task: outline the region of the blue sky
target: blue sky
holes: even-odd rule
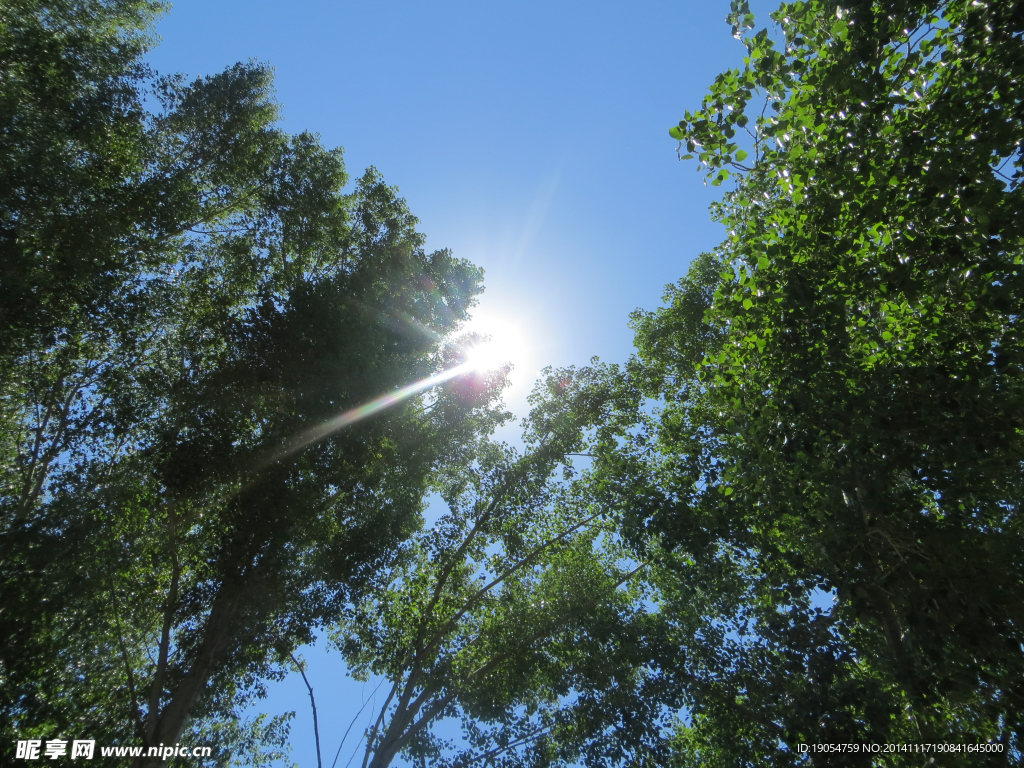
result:
[[[692,257],[715,246],[725,234],[706,210],[719,190],[706,186],[692,163],[680,163],[667,132],[686,109],[694,109],[719,71],[742,64],[743,51],[725,23],[728,0],[666,2],[394,0],[390,2],[303,0],[271,3],[259,0],[178,0],[157,27],[163,41],[148,58],[161,73],[212,74],[238,61],[256,59],[274,66],[285,130],[318,132],[327,146],[344,146],[351,176],[374,164],[407,200],[431,249],[446,248],[486,268],[486,287],[480,314],[516,325],[527,349],[517,360],[508,404],[522,416],[529,387],[542,365],[585,364],[594,354],[609,362],[624,362],[632,352],[629,312],[658,306],[664,285],[683,276]],[[352,715],[372,688],[347,681],[338,655],[320,648],[304,650],[317,699],[327,767]],[[316,765],[306,690],[297,674],[272,688],[266,711],[296,710],[293,757],[303,768]]]

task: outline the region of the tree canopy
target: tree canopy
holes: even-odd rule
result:
[[[827,742],[993,744],[997,752],[934,755],[942,764],[1005,764],[1019,758],[1024,727],[1024,531],[1019,509],[1022,489],[1022,263],[1022,142],[1024,138],[1024,7],[1015,2],[810,1],[783,4],[772,16],[776,29],[757,31],[746,2],[733,2],[730,21],[748,51],[742,68],[720,74],[702,105],[670,130],[685,160],[697,158],[714,184],[733,184],[713,212],[729,233],[719,250],[696,259],[687,277],[667,291],[665,308],[635,314],[638,354],[633,366],[638,384],[664,405],[636,442],[619,496],[637,540],[669,548],[662,584],[687,659],[690,714],[676,735],[680,765],[802,764],[796,745]],[[883,757],[862,752],[813,758],[851,766],[875,764]],[[919,765],[921,755],[887,755],[886,764]]]
[[[576,467],[573,460],[588,463],[618,433],[624,408],[614,409],[623,376],[615,367],[551,370],[534,393],[522,451],[485,441],[475,447],[476,461],[443,474],[436,488],[450,511],[407,543],[399,566],[382,575],[378,588],[366,591],[334,634],[356,675],[380,675],[383,703],[370,720],[362,762],[363,768],[387,768],[400,754],[417,766],[453,766],[618,765],[665,751],[661,734],[672,718],[655,660],[660,619],[648,609],[643,577],[648,563],[635,561],[604,506],[593,502],[590,469]],[[460,721],[463,740],[441,738],[436,731],[445,718]]]
[[[80,3],[16,3],[5,8],[0,35],[4,65],[3,196],[3,458],[0,721],[9,735],[52,738],[73,729],[105,743],[174,744],[187,729],[219,747],[221,761],[253,739],[281,740],[281,721],[239,731],[236,711],[319,625],[330,621],[374,571],[390,562],[398,543],[417,528],[429,479],[506,416],[495,404],[503,372],[398,402],[385,412],[330,434],[319,426],[361,404],[459,364],[461,351],[449,342],[481,290],[482,271],[446,251],[426,252],[408,207],[371,167],[350,192],[340,150],[326,150],[312,134],[289,135],[278,129],[269,68],[250,62],[195,81],[151,75],[140,61],[154,4],[97,1]]]

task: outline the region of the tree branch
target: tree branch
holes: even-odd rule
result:
[[[305,674],[303,666],[294,655],[290,653],[291,659],[300,673],[307,688],[311,702],[317,757],[317,764],[318,768],[322,768],[320,741],[318,723],[317,710],[313,690]]]
[[[168,529],[172,567],[171,582],[164,606],[160,645],[159,645],[157,666],[149,698],[146,730],[148,742],[152,743],[157,730],[160,713],[160,704],[169,656],[170,637],[175,613],[177,609],[180,571],[177,549],[175,521],[175,512],[172,504],[168,514]]]
[[[436,634],[426,648],[427,653],[432,652],[443,638],[454,626],[474,605],[482,596],[530,563],[550,547],[559,542],[603,514],[603,509],[571,527],[558,536],[540,545],[525,557],[516,562],[511,568],[493,579],[490,583],[478,590],[464,605]]]

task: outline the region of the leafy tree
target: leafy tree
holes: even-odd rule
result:
[[[366,734],[363,767],[385,768],[401,754],[418,766],[619,764],[657,749],[666,714],[652,655],[658,619],[644,607],[641,576],[646,564],[631,559],[605,509],[589,502],[589,472],[573,468],[573,458],[602,450],[619,430],[611,399],[621,385],[621,375],[613,368],[550,371],[533,396],[534,409],[526,425],[524,453],[485,441],[466,447],[475,461],[455,465],[439,479],[438,491],[451,511],[405,546],[401,562],[356,604],[334,636],[358,678],[379,675],[390,687]],[[432,728],[445,717],[461,719],[463,742],[445,741]]]
[[[686,661],[677,683],[688,692],[690,708],[676,739],[679,765],[921,764],[922,754],[799,756],[796,744],[828,742],[992,742],[1001,753],[932,755],[939,764],[999,765],[1019,760],[1024,719],[1024,532],[1021,521],[1024,383],[1019,325],[1024,297],[1022,175],[1024,128],[1024,6],[1016,2],[870,1],[811,0],[784,4],[772,16],[779,34],[754,30],[747,3],[734,1],[731,20],[748,53],[742,68],[720,74],[700,108],[671,130],[687,160],[696,154],[713,183],[736,182],[713,212],[729,233],[719,250],[696,260],[688,278],[667,292],[665,308],[635,316],[639,354],[632,370],[647,395],[663,400],[659,419],[643,428],[619,462],[618,502],[628,512],[637,543],[671,548],[658,579]]]
[[[0,100],[2,175],[0,203],[0,352],[6,355],[53,344],[58,333],[84,314],[102,312],[123,289],[126,279],[177,262],[177,254],[164,248],[168,240],[196,225],[215,220],[247,192],[274,151],[274,131],[269,130],[276,108],[268,98],[271,80],[265,67],[240,67],[198,84],[177,110],[159,117],[147,113],[142,102],[153,77],[140,57],[152,41],[151,23],[164,4],[142,0],[16,0],[6,4],[0,22],[0,64],[4,85]],[[159,89],[167,98],[186,98],[180,82],[169,80]]]
[[[318,626],[338,618],[366,578],[392,559],[397,545],[414,530],[432,477],[505,417],[493,404],[503,382],[500,375],[445,387],[333,433],[323,426],[344,411],[460,363],[459,349],[447,343],[481,290],[482,271],[444,251],[427,253],[406,205],[372,168],[349,193],[340,150],[326,150],[312,134],[287,135],[277,128],[269,69],[251,62],[193,82],[151,76],[141,64],[152,4],[96,0],[82,3],[16,2],[5,7],[0,28],[4,81],[0,173],[4,174],[2,244],[3,354],[0,632],[0,722],[5,733],[22,738],[77,734],[108,743],[174,744],[187,731],[218,740],[220,764],[240,749],[254,763],[260,742],[283,744],[285,722],[239,724],[235,712]],[[145,111],[147,92],[159,110]]]

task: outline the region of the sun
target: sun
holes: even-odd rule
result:
[[[474,333],[482,337],[480,341],[465,347],[467,361],[474,369],[482,371],[495,370],[510,363],[514,369],[522,370],[528,356],[529,347],[524,334],[518,324],[499,315],[477,311],[464,329],[464,333]]]

